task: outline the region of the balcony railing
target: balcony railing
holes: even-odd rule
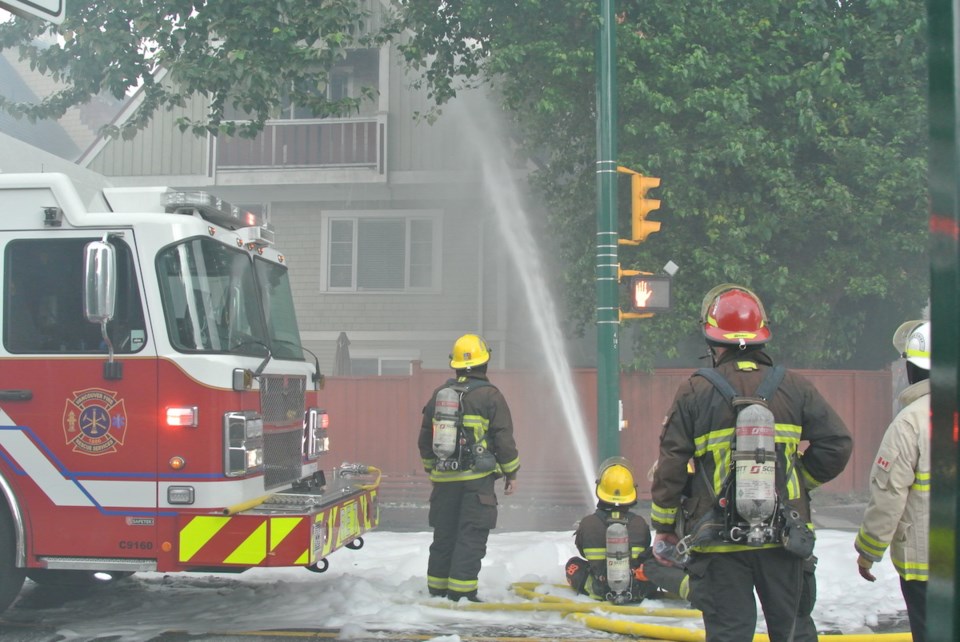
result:
[[[218,136],[215,140],[217,170],[286,169],[341,168],[371,168],[382,174],[384,169],[385,118],[357,118],[351,119],[297,120],[269,122],[261,133],[252,139],[237,137]]]

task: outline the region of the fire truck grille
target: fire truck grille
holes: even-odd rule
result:
[[[264,376],[261,380],[260,396],[264,427],[264,449],[265,485],[268,490],[299,479],[301,470],[303,436],[302,432],[306,381],[305,377]]]

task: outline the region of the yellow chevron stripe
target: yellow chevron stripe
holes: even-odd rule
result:
[[[279,517],[270,519],[270,546],[269,550],[272,551],[289,535],[291,531],[299,525],[303,519],[302,517]]]
[[[241,543],[224,561],[225,563],[238,564],[258,565],[266,558],[267,528],[267,523],[263,522],[258,526],[256,530]]]
[[[181,529],[179,536],[179,561],[187,562],[230,521],[231,517],[211,516],[196,516]]]
[[[335,506],[325,512],[326,526],[326,537],[321,557],[326,557],[332,550],[335,543],[334,530],[334,526],[336,519],[336,515],[339,507]]]

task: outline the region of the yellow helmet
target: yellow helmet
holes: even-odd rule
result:
[[[482,365],[488,362],[490,357],[490,352],[484,339],[478,335],[474,334],[465,334],[456,340],[450,358],[450,367],[456,370],[470,368]]]
[[[596,495],[601,501],[618,506],[635,503],[637,496],[636,486],[631,466],[624,457],[610,457],[600,465],[596,489]]]

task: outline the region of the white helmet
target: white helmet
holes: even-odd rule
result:
[[[931,366],[931,322],[922,320],[914,320],[903,323],[896,331],[893,337],[893,345],[907,361],[922,369],[929,370]]]

